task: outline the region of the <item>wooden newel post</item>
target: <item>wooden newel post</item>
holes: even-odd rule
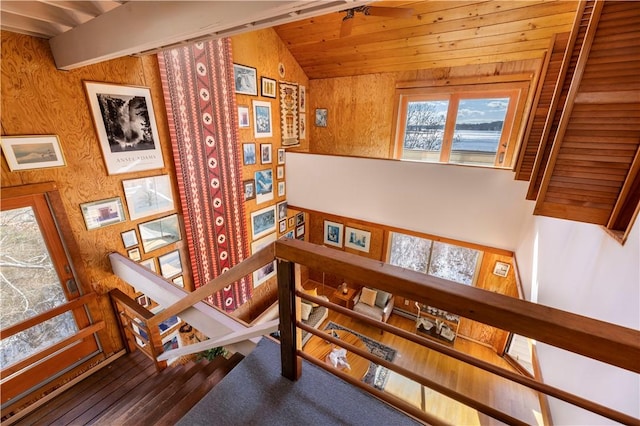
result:
[[[300,377],[302,364],[300,358],[296,355],[297,349],[296,308],[295,293],[295,273],[294,264],[288,261],[278,259],[277,273],[278,279],[279,314],[280,320],[281,362],[282,375],[290,380],[295,381]]]

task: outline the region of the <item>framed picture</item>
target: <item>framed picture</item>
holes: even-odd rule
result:
[[[252,95],[257,96],[257,73],[255,68],[233,63],[234,76],[235,88],[235,93],[241,94]]]
[[[277,204],[278,220],[283,220],[287,218],[287,202],[285,201]]]
[[[261,77],[261,95],[264,97],[273,98],[277,98],[277,85],[276,80],[271,79],[266,77]]]
[[[176,285],[182,288],[184,288],[184,277],[181,275],[177,277],[172,279],[172,282]]]
[[[248,180],[243,181],[244,196],[244,200],[247,201],[256,198],[255,181],[252,179]]]
[[[303,224],[296,228],[296,238],[298,238],[302,236],[304,236],[305,230],[305,225]]]
[[[285,164],[285,149],[283,148],[278,148],[277,151],[277,164],[281,165]]]
[[[138,225],[139,233],[145,253],[161,248],[181,240],[181,236],[180,227],[177,214],[172,215],[142,223]]]
[[[301,113],[299,117],[300,125],[300,130],[299,139],[304,140],[302,139],[306,139],[306,115],[305,113]]]
[[[289,228],[293,228],[295,225],[295,217],[291,216],[293,217],[288,218],[288,226]]]
[[[256,144],[254,143],[243,143],[243,165],[252,165],[256,164]]]
[[[284,177],[284,166],[277,166],[277,179],[283,179]]]
[[[136,302],[141,305],[141,306],[146,307],[150,306],[151,304],[149,297],[145,295],[141,295],[136,298]]]
[[[285,234],[280,237],[282,238],[287,238],[294,239],[295,237],[295,231],[293,230],[291,230],[285,233]]]
[[[150,88],[91,82],[85,82],[85,87],[98,138],[102,151],[108,175],[117,174],[164,168],[164,164],[150,92]]]
[[[155,262],[154,258],[148,258],[150,259],[143,260],[139,262],[140,265],[145,267],[152,271],[152,272],[156,272],[157,271]]]
[[[242,105],[238,106],[238,127],[241,128],[248,128],[250,127],[249,108],[248,106],[247,106]]]
[[[61,148],[59,139],[57,135],[46,135],[36,136],[1,136],[0,141],[1,145],[10,170],[14,171],[66,166],[65,160]]]
[[[279,183],[278,181],[278,196],[280,197],[285,196],[285,183],[284,181],[280,181]]]
[[[289,146],[299,144],[298,129],[299,125],[298,120],[298,85],[296,84],[286,83],[281,81],[279,85],[280,101],[281,124],[282,146]]]
[[[131,229],[133,230],[126,231],[121,233],[123,244],[125,248],[129,248],[134,246],[138,244],[137,234],[136,233],[135,229]]]
[[[299,111],[301,112],[305,112],[306,110],[306,87],[301,85],[299,87]]]
[[[501,277],[507,277],[510,268],[510,264],[505,262],[497,261],[494,267],[493,274],[497,275]]]
[[[324,244],[325,244],[341,248],[343,245],[343,224],[325,220],[324,223]]]
[[[282,233],[286,232],[287,228],[287,221],[286,219],[279,221],[279,232]]]
[[[315,112],[315,125],[318,127],[327,127],[328,110],[323,108],[324,109],[316,109]]]
[[[182,273],[182,267],[179,250],[175,250],[168,253],[158,257],[158,261],[161,275],[165,278],[170,278]]]
[[[260,170],[255,172],[256,191],[256,202],[259,204],[273,199],[273,178],[271,169],[266,169],[264,170]]]
[[[127,251],[128,257],[134,261],[136,261],[136,262],[141,260],[141,256],[140,249],[137,247]]]
[[[122,181],[129,214],[130,221],[145,217],[174,210],[175,208],[172,186],[169,175],[161,175]]]
[[[276,275],[277,270],[276,261],[274,261],[262,267],[253,273],[253,284],[254,288],[258,286],[266,281],[270,278]],[[277,239],[275,232],[259,240],[255,241],[251,243],[251,247],[252,255],[256,253],[265,246],[271,243]]]
[[[88,230],[99,228],[121,222],[125,221],[125,217],[123,205],[120,197],[116,197],[108,199],[86,203],[80,205],[86,226]]]
[[[254,136],[257,138],[271,137],[272,135],[271,103],[267,102],[254,100],[252,101],[254,113],[253,115],[254,123]]]
[[[302,211],[295,216],[296,220],[296,226],[298,226],[304,223],[305,221],[304,214]]]
[[[268,143],[264,143],[266,144],[260,144],[261,156],[261,164],[271,164],[272,162],[272,144]]]
[[[349,227],[345,227],[345,235],[344,246],[353,249],[369,253],[371,234],[370,232],[357,229]]]
[[[276,230],[276,206],[270,206],[251,213],[251,218],[252,240],[256,240]]]

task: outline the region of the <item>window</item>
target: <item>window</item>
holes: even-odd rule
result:
[[[477,250],[446,243],[398,233],[391,232],[390,239],[389,263],[398,266],[459,283],[469,285],[473,285],[476,279],[482,252]]]
[[[527,89],[523,83],[503,83],[501,84],[428,88],[398,89],[396,145],[395,157],[400,159],[431,162],[437,162],[498,167],[510,167],[517,143],[517,133],[514,129],[515,118],[522,116]]]

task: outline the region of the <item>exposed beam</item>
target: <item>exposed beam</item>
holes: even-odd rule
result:
[[[2,11],[0,15],[0,20],[2,23],[2,29],[8,31],[29,35],[41,38],[49,38],[69,28],[67,27],[63,27],[57,24],[30,19],[25,17]]]
[[[364,0],[298,1],[243,1],[169,2],[155,1],[129,2],[122,5],[50,40],[51,49],[58,68],[67,70],[127,55],[155,51],[159,48],[164,48],[183,42],[222,37],[272,26],[351,7],[356,4],[364,4],[369,2]]]
[[[2,1],[2,10],[10,13],[39,21],[57,24],[67,27],[65,31],[80,24],[84,21],[76,19],[73,14],[59,8],[43,3],[31,1],[22,2],[14,1]]]

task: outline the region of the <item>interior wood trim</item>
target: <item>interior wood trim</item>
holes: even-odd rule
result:
[[[396,83],[396,89],[427,88],[436,86],[452,86],[469,85],[474,86],[480,84],[508,83],[513,82],[530,82],[535,75],[532,73],[522,73],[520,74],[507,74],[483,76],[464,77],[449,79],[440,79],[409,81],[404,81]]]
[[[12,198],[46,193],[58,190],[56,182],[45,182],[41,183],[23,185],[7,187],[2,187],[2,190],[0,192],[0,197],[2,200]]]
[[[576,94],[574,101],[575,103],[584,104],[634,104],[640,102],[640,91],[635,90],[633,91],[619,91],[597,92],[581,92]]]

